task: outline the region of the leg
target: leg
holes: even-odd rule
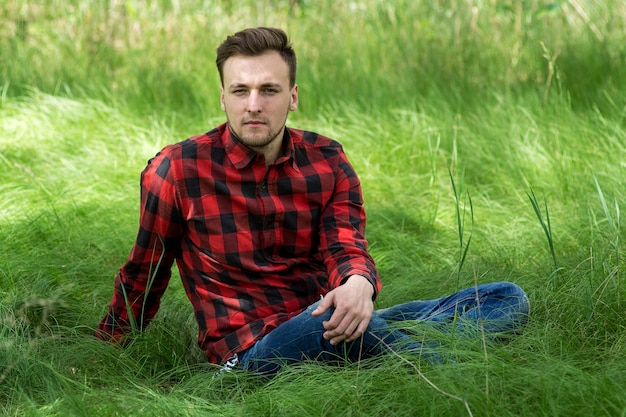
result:
[[[299,315],[280,325],[259,341],[242,356],[241,361],[242,367],[259,374],[273,374],[279,370],[282,365],[297,363],[310,359],[328,363],[335,363],[345,361],[356,361],[378,355],[386,351],[390,347],[401,350],[421,351],[421,344],[413,340],[403,333],[390,327],[386,321],[374,314],[364,335],[356,341],[349,343],[343,343],[333,346],[322,336],[325,331],[322,323],[330,318],[334,310],[330,309],[322,315],[317,317],[312,316],[311,312],[317,307],[317,302]]]
[[[446,324],[456,322],[460,328],[466,324],[474,326],[482,320],[485,330],[490,333],[517,331],[526,322],[529,308],[528,300],[524,292],[514,284],[506,283],[492,283],[466,289],[449,296],[434,300],[424,301],[415,301],[376,311],[364,335],[356,341],[348,344],[343,343],[333,346],[323,338],[324,329],[322,323],[330,318],[334,310],[330,309],[321,316],[315,317],[311,315],[318,303],[311,306],[301,314],[282,324],[260,340],[244,354],[241,360],[241,366],[256,373],[270,375],[278,371],[282,365],[297,363],[307,360],[316,360],[328,363],[335,363],[345,361],[356,361],[389,352],[389,348],[399,351],[416,353],[429,362],[436,363],[444,362],[435,350],[424,346],[401,331],[391,327],[388,323],[409,320],[415,320]]]
[[[376,311],[380,317],[389,322],[409,320],[427,321],[444,324],[455,322],[462,327],[469,325],[474,326],[481,321],[486,333],[514,333],[524,326],[528,319],[529,303],[527,296],[521,288],[514,284],[507,282],[496,282],[468,288],[451,295],[433,300],[415,301],[402,304]]]

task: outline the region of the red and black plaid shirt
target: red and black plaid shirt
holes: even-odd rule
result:
[[[158,311],[161,296],[167,287],[173,262],[177,263],[185,290],[193,306],[199,327],[199,344],[211,362],[221,363],[237,352],[249,348],[261,337],[303,310],[353,274],[363,275],[371,281],[377,294],[381,284],[364,236],[365,218],[359,181],[340,144],[321,135],[294,129],[286,129],[282,157],[267,168],[263,157],[239,142],[224,124],[207,133],[167,147],[151,160],[142,174],[140,226],[136,242],[127,261],[116,278],[115,289],[108,313],[100,323],[97,334],[99,338],[119,340],[133,327],[143,329]]]

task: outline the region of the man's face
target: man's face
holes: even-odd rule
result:
[[[261,55],[255,56],[236,55],[226,60],[223,67],[223,84],[221,88],[221,105],[226,114],[230,126],[232,130],[242,143],[258,151],[263,151],[272,146],[278,147],[282,139],[288,112],[296,109],[298,101],[298,86],[289,87],[289,67],[277,51],[269,51]]]

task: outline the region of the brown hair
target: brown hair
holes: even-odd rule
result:
[[[223,67],[227,59],[235,55],[255,56],[260,55],[268,51],[277,51],[289,67],[289,79],[291,88],[295,85],[296,73],[296,56],[294,51],[285,32],[280,29],[263,27],[244,29],[228,37],[217,49],[217,55],[216,62],[222,85],[223,85]]]

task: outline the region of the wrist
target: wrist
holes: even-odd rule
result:
[[[343,285],[350,283],[350,285],[356,285],[362,288],[362,290],[367,292],[369,297],[373,299],[375,292],[374,286],[370,280],[364,276],[359,274],[353,274],[346,278],[342,284]]]

